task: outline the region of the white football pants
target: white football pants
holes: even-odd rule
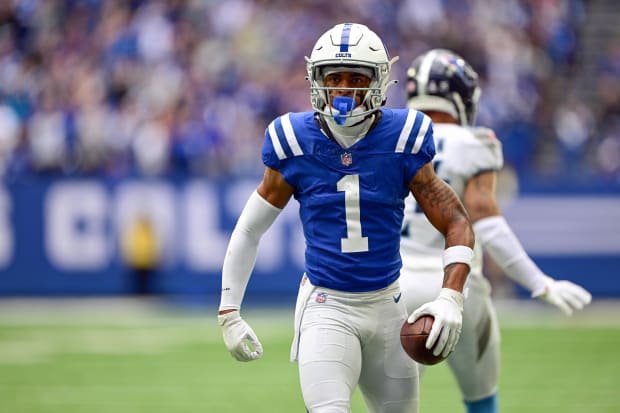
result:
[[[400,297],[400,290],[397,281],[385,289],[368,293],[349,293],[312,286],[304,274],[300,287],[295,316],[295,339],[292,347],[291,358],[298,361],[301,387],[305,405],[310,413],[347,413],[351,411],[351,397],[358,384],[370,413],[418,413],[418,376],[416,363],[406,355],[400,344],[400,329],[406,317],[405,307]]]

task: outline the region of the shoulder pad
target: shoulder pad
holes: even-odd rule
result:
[[[487,127],[478,126],[476,127],[469,127],[470,130],[476,138],[484,144],[489,147],[495,148],[496,147],[501,148],[501,141],[497,137],[495,133],[492,129]]]
[[[493,165],[492,169],[500,170],[503,165],[503,151],[501,141],[496,137],[495,133],[492,129],[485,127],[469,127],[470,132],[473,134],[479,146],[477,147],[483,147],[487,149],[477,153],[477,160],[487,159],[488,164],[484,167],[489,169],[489,165]],[[486,154],[485,156],[481,156],[481,154]]]
[[[470,129],[476,138],[477,138],[484,141],[485,140],[497,140],[497,136],[493,130],[487,127],[471,127]]]

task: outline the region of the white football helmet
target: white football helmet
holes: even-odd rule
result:
[[[381,39],[365,25],[352,23],[343,23],[335,26],[323,34],[316,43],[309,58],[306,56],[307,66],[307,78],[310,82],[311,100],[313,109],[325,116],[334,118],[339,125],[349,126],[358,122],[379,109],[386,102],[386,92],[389,86],[397,82],[389,79],[392,64],[397,61],[398,56],[390,60],[388,52]],[[353,91],[355,95],[362,93],[362,103],[358,108],[353,104],[341,106],[339,111],[334,108],[334,102],[330,101],[330,90],[342,90],[342,88],[333,88],[325,87],[323,81],[326,74],[346,70],[370,74],[371,82],[368,88],[345,88]]]

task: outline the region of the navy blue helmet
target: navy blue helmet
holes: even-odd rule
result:
[[[407,107],[422,111],[433,110],[447,113],[451,115],[463,125],[473,125],[478,107],[479,98],[481,93],[478,83],[478,76],[475,70],[459,55],[451,51],[443,49],[433,49],[415,58],[407,72]]]

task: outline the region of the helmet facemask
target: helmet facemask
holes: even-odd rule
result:
[[[380,108],[385,102],[384,91],[391,82],[383,88],[378,80],[381,69],[364,66],[325,64],[327,65],[314,65],[313,69],[309,71],[309,75],[312,105],[314,110],[325,116],[334,118],[335,122],[340,125],[350,126],[364,119]],[[369,78],[370,82],[368,86],[356,88],[350,87],[333,87],[325,86],[324,78],[328,75],[336,72],[346,72],[359,73]],[[339,95],[343,91],[348,91],[349,95]]]

